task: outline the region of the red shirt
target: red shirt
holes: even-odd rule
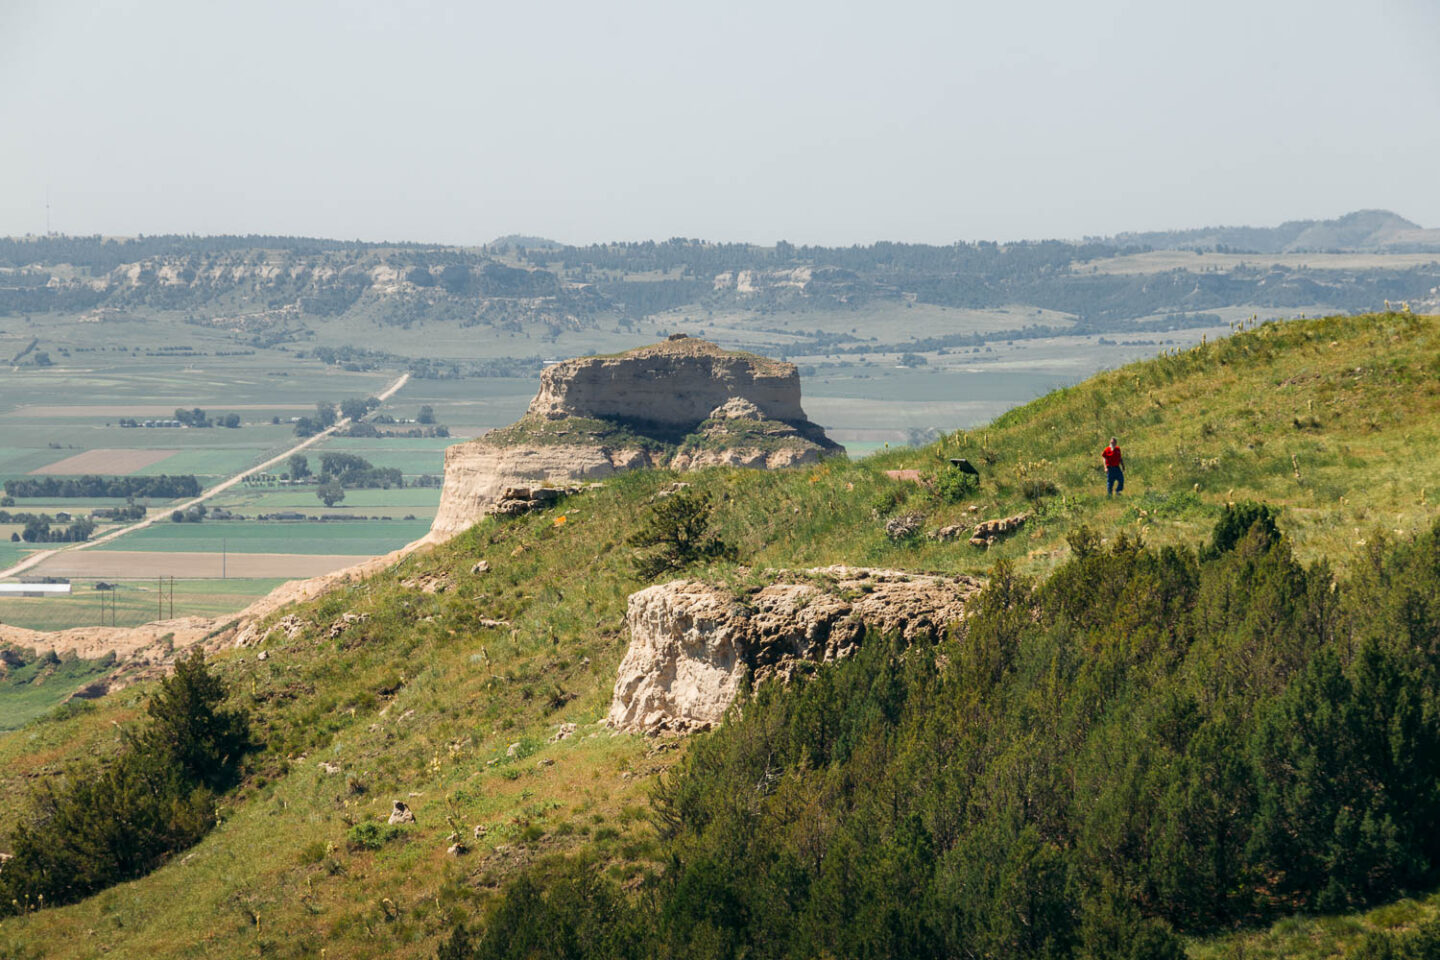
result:
[[[1107,446],[1103,452],[1102,455],[1106,467],[1114,467],[1123,465],[1123,459],[1121,451],[1118,446]]]

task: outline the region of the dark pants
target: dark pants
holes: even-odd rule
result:
[[[1117,493],[1123,492],[1124,482],[1124,475],[1123,468],[1119,466],[1109,466],[1106,468],[1107,476],[1107,496]]]

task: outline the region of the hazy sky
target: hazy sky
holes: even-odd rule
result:
[[[572,241],[685,237],[826,243],[1078,237],[1119,231],[1331,217],[1361,207],[1388,207],[1428,227],[1440,223],[1440,0],[950,0],[638,2],[627,0],[467,2],[149,0],[0,0],[0,234],[42,233],[48,184],[53,229],[69,233],[263,233],[475,243],[516,231]]]

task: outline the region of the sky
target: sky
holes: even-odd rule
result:
[[[832,244],[1065,238],[1212,225],[1263,225],[1385,207],[1428,227],[1440,226],[1440,3],[1435,0],[986,0],[823,0],[444,2],[272,0],[0,0],[0,235],[40,234],[49,229],[69,234],[254,233],[476,245],[513,232],[577,243],[670,238]]]

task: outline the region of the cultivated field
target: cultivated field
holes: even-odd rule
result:
[[[172,593],[170,580],[121,579],[77,575],[72,582],[73,592],[69,597],[17,598],[0,598],[0,622],[33,630],[53,630],[79,626],[105,625],[132,626],[171,617]],[[240,610],[292,577],[218,580],[178,579],[173,584],[173,617],[220,616]],[[112,590],[95,590],[97,581],[117,588]]]
[[[64,552],[42,562],[27,572],[38,576],[68,577],[89,577],[108,581],[128,578],[179,577],[214,580],[281,579],[299,579],[317,576],[353,565],[371,554],[309,554],[253,552],[206,552],[157,549],[123,550],[96,549]]]
[[[424,536],[430,530],[429,518],[413,520],[337,521],[331,522],[301,521],[235,521],[192,523],[158,523],[112,542],[78,553],[92,555],[116,552],[204,552],[219,555],[223,549],[230,554],[290,554],[299,556],[346,555],[352,558],[384,554]]]
[[[98,448],[67,457],[43,467],[30,471],[32,475],[128,475],[168,459],[180,451],[173,449],[120,449]]]

